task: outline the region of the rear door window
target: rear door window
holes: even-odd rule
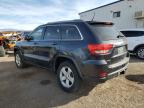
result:
[[[81,39],[81,36],[79,31],[76,26],[70,25],[61,25],[61,28],[62,40],[77,40]]]
[[[144,31],[120,31],[127,37],[135,37],[144,36]]]
[[[60,29],[59,31],[59,26],[47,26],[46,29],[45,33],[44,40],[56,40],[60,39],[60,31],[59,33]]]
[[[89,25],[91,29],[95,35],[95,36],[104,41],[110,40],[114,40],[118,39],[119,35],[120,37],[124,37],[124,35],[116,30],[113,26],[114,25],[100,24],[89,24]]]

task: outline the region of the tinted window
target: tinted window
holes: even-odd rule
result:
[[[106,25],[102,24],[104,25],[100,24],[102,25],[97,24],[99,25],[95,24],[90,24],[90,27],[93,32],[95,35],[97,37],[101,40],[107,41],[108,40],[113,40],[118,39],[118,36],[122,36],[123,38],[123,34],[115,30],[116,29],[112,26],[114,25],[108,25],[104,24]]]
[[[32,40],[41,40],[42,38],[43,29],[44,28],[40,27],[38,28],[33,32],[32,32],[30,36],[34,39]]]
[[[63,25],[62,26],[62,39],[81,39],[81,38],[80,34],[78,30],[75,26]]]
[[[47,26],[46,29],[45,37],[44,38],[45,40],[58,39],[60,38],[59,27],[60,26]]]
[[[127,37],[133,37],[144,36],[144,31],[120,31]]]

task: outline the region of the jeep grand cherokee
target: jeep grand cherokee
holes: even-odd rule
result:
[[[125,72],[127,68],[129,61],[129,55],[127,49],[127,43],[125,37],[114,29],[113,24],[114,23],[106,22],[85,21],[79,20],[74,20],[70,21],[66,21],[50,23],[45,24],[38,27],[28,36],[27,35],[25,41],[19,42],[18,41],[14,49],[15,55],[15,63],[18,68],[23,68],[29,63],[35,64],[46,68],[50,69],[57,74],[57,80],[60,86],[64,91],[68,92],[72,92],[78,90],[80,84],[80,80],[86,78],[90,78],[92,77],[96,79],[105,80],[118,75]]]

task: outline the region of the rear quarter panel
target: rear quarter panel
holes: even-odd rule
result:
[[[144,36],[139,36],[141,37],[127,37],[128,45],[128,50],[131,51],[135,51],[133,50],[137,47],[136,46],[143,44],[144,44],[144,40],[143,42],[144,38]]]

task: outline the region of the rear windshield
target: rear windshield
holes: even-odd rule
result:
[[[106,25],[102,24],[104,25],[94,24],[89,24],[91,29],[92,29],[93,33],[94,31],[95,36],[100,37],[98,38],[105,41],[110,40],[114,40],[119,38],[120,36],[120,38],[125,37],[121,34],[123,33],[121,33],[116,30],[115,29],[113,26],[114,25],[108,25],[104,24]]]

